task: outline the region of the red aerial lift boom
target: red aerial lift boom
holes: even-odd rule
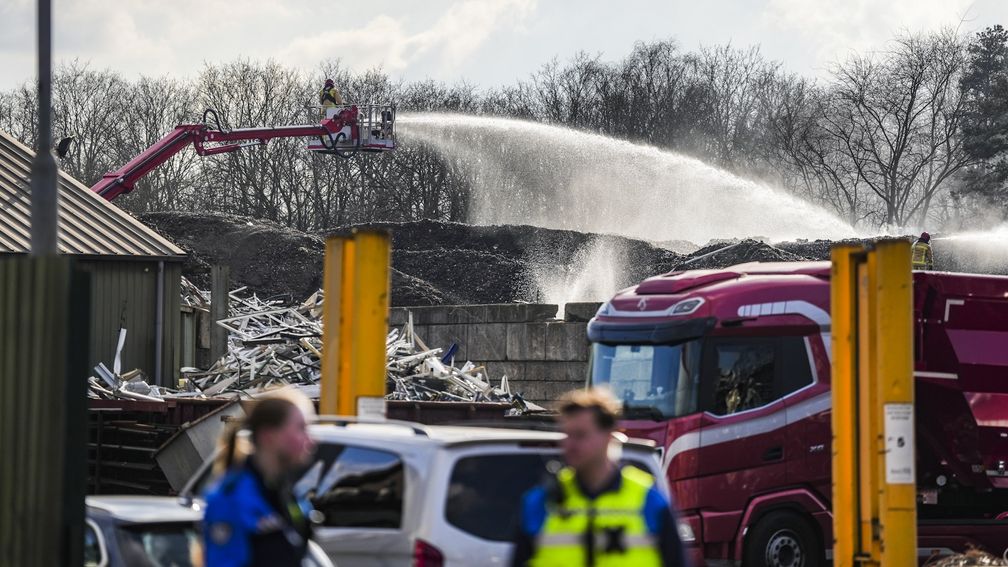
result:
[[[134,189],[136,182],[192,143],[198,155],[205,156],[231,152],[246,147],[264,144],[276,138],[306,137],[316,139],[305,148],[311,152],[335,154],[346,159],[359,151],[374,152],[395,150],[395,135],[394,131],[395,107],[388,105],[349,106],[323,108],[323,118],[319,124],[233,129],[223,129],[215,111],[208,109],[204,114],[203,123],[179,125],[153,145],[119,169],[105,174],[91,189],[107,200],[111,200]],[[214,121],[213,128],[207,121],[212,117]]]

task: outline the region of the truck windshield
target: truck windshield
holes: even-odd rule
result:
[[[620,344],[616,345],[599,343],[593,344],[591,375],[592,384],[596,386],[607,386],[624,404],[624,417],[631,418],[665,419],[696,412],[700,353],[700,340],[691,340],[673,345]]]

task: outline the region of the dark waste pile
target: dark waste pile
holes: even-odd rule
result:
[[[777,262],[800,261],[808,258],[770,245],[756,240],[747,239],[743,240],[713,243],[699,249],[684,258],[675,268],[676,270],[721,268],[737,264],[751,262]]]
[[[597,239],[603,239],[634,267],[621,275],[621,285],[629,285],[654,274],[673,269],[683,258],[674,252],[639,240],[525,226],[480,226],[432,221],[403,223],[379,223],[367,226],[391,229],[393,236],[392,305],[399,306],[500,303],[538,300],[534,274],[542,270],[565,270],[580,249]],[[271,222],[239,216],[182,212],[160,212],[141,215],[141,219],[189,253],[182,273],[201,288],[209,289],[209,266],[219,263],[229,264],[233,286],[244,286],[265,300],[277,298],[295,302],[318,290],[322,283],[324,235],[296,231]]]
[[[752,239],[713,241],[702,246],[682,241],[655,243],[623,237],[526,226],[481,226],[425,220],[405,223],[379,223],[368,225],[393,231],[392,280],[392,302],[393,306],[541,302],[535,274],[577,272],[585,252],[600,244],[621,260],[622,267],[616,275],[618,288],[632,285],[652,275],[678,270],[722,268],[741,263],[816,260],[829,260],[833,240],[805,240],[772,244]],[[233,287],[244,286],[265,300],[300,301],[322,287],[324,235],[302,232],[268,221],[230,215],[181,212],[160,212],[141,215],[140,219],[189,252],[182,273],[201,288],[209,289],[209,267],[216,263],[229,263]],[[1005,273],[1004,266],[966,266],[951,242],[935,239],[936,268],[940,270],[968,269],[981,272]],[[851,240],[856,244],[868,241]]]
[[[188,254],[182,273],[200,288],[210,289],[210,266],[214,264],[229,264],[233,288],[243,286],[265,300],[280,300],[289,303],[308,297],[322,286],[324,239],[318,235],[294,230],[272,222],[242,216],[184,212],[158,212],[142,214],[139,219],[184,249]],[[394,305],[433,305],[457,303],[462,298],[439,288],[421,278],[394,269],[391,276],[392,296]]]

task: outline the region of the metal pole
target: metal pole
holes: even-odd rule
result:
[[[227,318],[229,311],[230,269],[229,265],[212,265],[211,269],[210,340],[210,366],[228,353],[228,330],[218,325],[217,321]]]
[[[163,368],[164,336],[164,323],[165,279],[164,260],[159,260],[158,265],[156,288],[155,323],[155,359],[154,380],[155,384],[162,386],[166,385],[173,388],[177,387],[177,383],[164,384]],[[173,379],[174,383],[178,381]]]
[[[55,160],[51,150],[52,128],[51,69],[51,0],[38,0],[38,71],[38,128],[37,151],[32,164],[31,177],[31,253],[35,256],[58,254],[57,241],[58,193],[57,188],[57,170]]]

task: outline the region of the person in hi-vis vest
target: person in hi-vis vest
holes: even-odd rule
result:
[[[330,108],[338,106],[342,106],[344,102],[338,89],[336,88],[332,79],[326,79],[324,86],[319,93],[319,102],[322,108],[322,116],[328,116],[327,111]]]
[[[912,268],[918,270],[934,270],[933,250],[930,244],[930,236],[928,232],[923,232],[920,236],[914,243],[912,247]]]
[[[562,444],[566,465],[542,485],[532,489],[523,497],[512,563],[513,567],[578,567],[585,566],[682,567],[687,563],[674,511],[650,474],[631,465],[621,466],[609,458],[609,451],[620,405],[607,390],[592,389],[571,392],[560,403],[560,426],[566,437]]]

